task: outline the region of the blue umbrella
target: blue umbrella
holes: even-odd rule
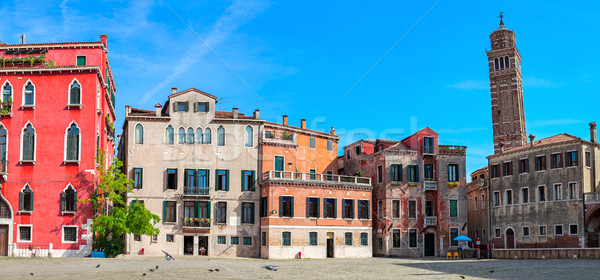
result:
[[[462,235],[461,235],[457,237],[452,240],[459,241],[467,241],[472,242],[472,239],[466,236]]]

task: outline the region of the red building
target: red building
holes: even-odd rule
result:
[[[90,225],[92,217],[91,205],[83,205],[79,200],[88,198],[94,189],[97,173],[95,159],[97,147],[108,151],[107,159],[112,159],[114,151],[114,96],[115,88],[109,62],[106,35],[102,35],[100,41],[90,42],[52,43],[26,44],[0,45],[0,176],[0,256],[42,255],[61,256],[84,256],[91,252],[91,236]]]

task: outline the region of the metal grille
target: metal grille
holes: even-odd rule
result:
[[[11,218],[10,215],[10,211],[9,207],[6,202],[0,199],[0,218]]]
[[[75,242],[77,241],[77,228],[75,227],[64,227],[64,241]]]
[[[22,241],[31,241],[31,227],[27,226],[21,226],[19,229],[19,239]]]

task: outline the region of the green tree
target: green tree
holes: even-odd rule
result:
[[[94,192],[89,199],[82,200],[83,203],[91,203],[94,216],[94,220],[92,224],[92,230],[94,234],[94,250],[103,251],[109,256],[115,256],[122,253],[125,246],[124,237],[125,234],[148,235],[154,235],[159,233],[159,229],[155,227],[160,220],[159,216],[152,213],[141,203],[137,199],[128,205],[126,200],[127,194],[132,192],[133,180],[127,178],[127,175],[122,173],[122,169],[123,163],[115,158],[107,168],[105,164],[105,153],[100,149],[96,159],[99,173],[97,186]]]

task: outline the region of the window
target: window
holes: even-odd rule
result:
[[[393,229],[392,232],[393,239],[392,246],[394,248],[400,248],[401,246],[401,240],[400,229]]]
[[[482,238],[486,238],[486,231],[484,228],[482,231]]]
[[[546,201],[545,186],[538,186],[538,202],[544,202]]]
[[[204,137],[204,144],[211,144],[211,130],[210,128],[206,128],[205,130]]]
[[[183,128],[179,128],[178,133],[178,144],[185,144],[186,137],[185,133],[185,129]]]
[[[267,207],[267,203],[268,201],[266,196],[262,197],[261,196],[260,203],[260,217],[267,217],[268,211]]]
[[[29,185],[26,184],[23,188],[19,194],[19,212],[23,211],[25,212],[29,212],[33,211],[33,192]]]
[[[309,169],[309,173],[312,175],[309,176],[310,180],[314,180],[316,179],[316,175],[313,174],[316,174],[316,170],[314,169]]]
[[[351,150],[347,150],[346,153],[346,159],[350,160],[348,159],[350,159],[350,155],[349,151]]]
[[[221,170],[217,169],[216,172],[217,176],[216,185],[216,190],[219,191],[228,191],[229,189],[229,170]]]
[[[324,201],[324,212],[323,217],[326,218],[336,218],[337,214],[336,199],[330,198],[325,198]]]
[[[217,202],[217,223],[220,224],[226,224],[227,210],[227,203],[225,202]]]
[[[198,216],[198,210],[197,206],[198,206],[197,202],[191,201],[184,201],[184,218],[201,218],[199,217]],[[184,226],[194,226],[199,225],[194,222],[196,221],[188,220],[184,219]]]
[[[395,219],[399,219],[400,217],[400,200],[392,200],[392,218]]]
[[[333,141],[331,140],[327,140],[327,151],[333,151]]]
[[[195,186],[197,186],[197,182],[196,177],[197,179],[197,173],[195,169],[185,169],[185,174],[184,187],[186,187],[185,190],[193,191]]]
[[[226,244],[226,236],[218,236],[217,239],[217,244]]]
[[[69,94],[69,105],[81,105],[81,87],[77,81],[76,80],[70,85]]]
[[[141,168],[133,168],[133,188],[136,189],[142,189],[143,185],[143,169]]]
[[[133,237],[134,241],[141,241],[141,235],[137,235],[135,233]]]
[[[419,181],[419,177],[418,166],[416,165],[408,165],[407,168],[407,172],[408,182],[417,182]]]
[[[194,129],[190,128],[188,128],[187,133],[187,144],[194,144],[195,137],[194,133]]]
[[[77,193],[70,184],[62,193],[61,202],[61,207],[63,212],[76,212],[77,208]]]
[[[383,168],[380,164],[378,167],[377,165],[377,181],[378,183],[382,183],[383,181]]]
[[[252,127],[248,126],[245,129],[245,147],[253,147],[253,131]]]
[[[74,122],[68,129],[66,135],[66,158],[65,156],[66,161],[79,161],[80,131],[76,124]]]
[[[307,199],[307,217],[319,218],[319,198],[310,197],[308,198]]]
[[[587,167],[591,167],[591,152],[587,151],[585,151],[585,166]]]
[[[554,235],[557,236],[562,236],[563,234],[563,225],[555,225],[554,228]]]
[[[566,153],[566,166],[569,167],[578,166],[578,151],[571,151]]]
[[[196,106],[197,112],[208,112],[208,108],[209,104],[208,103],[199,102]]]
[[[354,219],[354,200],[350,199],[344,199],[343,201],[342,218],[349,219]]]
[[[187,112],[188,110],[188,102],[176,102],[175,110],[178,111],[183,112],[183,111]]]
[[[507,55],[504,59],[505,59],[505,68],[508,69],[510,68],[509,63],[509,59]]]
[[[554,184],[554,199],[555,201],[562,200],[563,196],[562,193],[562,184]]]
[[[478,207],[478,197],[474,197],[474,211],[477,211]]]
[[[551,167],[552,169],[561,168],[562,166],[562,162],[561,153],[551,154]]]
[[[345,245],[350,246],[354,245],[353,244],[352,236],[353,236],[352,232],[345,232]]]
[[[481,197],[481,209],[485,209],[485,205],[486,201],[485,198],[485,194],[482,194]]]
[[[198,191],[202,193],[199,194],[203,194],[208,195],[209,183],[209,174],[210,170],[206,169],[199,169],[198,171],[197,169],[198,187]]]
[[[495,191],[493,194],[493,206],[496,207],[500,206],[500,193],[499,191]]]
[[[176,222],[176,216],[177,218],[176,211],[176,201],[164,201],[164,218],[163,218],[165,222]]]
[[[540,226],[539,227],[539,231],[538,235],[541,236],[546,236],[547,234],[547,227],[544,225]]]
[[[402,180],[402,165],[394,164],[392,164],[391,167],[391,180],[394,182],[401,182]]]
[[[242,223],[245,223],[254,224],[254,203],[252,202],[242,202]]]
[[[361,146],[359,145],[358,144],[355,148],[355,152],[357,157],[360,156],[361,152]]]
[[[430,154],[434,154],[434,139],[431,137],[424,137],[423,140],[423,153]]]
[[[417,217],[416,210],[416,200],[409,200],[408,203],[408,217],[411,218],[415,218]]]
[[[499,59],[500,63],[500,68],[502,71],[505,67],[504,66],[504,60],[501,56]]]
[[[174,144],[174,131],[172,126],[170,124],[166,129],[166,144],[170,145]]]
[[[291,232],[282,232],[282,246],[291,246]]]
[[[261,235],[261,244],[262,246],[266,246],[266,240],[267,242],[266,238],[267,240],[266,236],[266,232],[262,232]]]
[[[232,245],[238,245],[239,243],[239,237],[235,236],[231,236],[230,243]]]
[[[494,61],[494,67],[495,71],[498,71],[499,69],[499,63],[498,58],[495,58]]]
[[[36,132],[32,125],[31,124],[27,124],[23,131],[22,138],[22,161],[35,161],[35,152]]]
[[[521,203],[529,203],[529,191],[527,187],[521,189]]]
[[[363,232],[360,234],[360,238],[361,246],[368,246],[368,233],[364,232]]]
[[[293,197],[289,196],[280,196],[280,207],[279,211],[280,217],[293,217]]]
[[[34,105],[34,96],[35,88],[31,81],[28,81],[24,88],[24,98],[23,105],[27,106],[30,105]]]
[[[571,183],[568,183],[569,189],[569,199],[577,199],[578,197],[577,193],[578,193],[577,187],[577,183],[573,182],[569,182]]]
[[[0,124],[0,171],[6,172],[7,170],[7,131],[4,126]]]
[[[576,224],[573,224],[569,225],[569,235],[578,235],[578,225]]]
[[[243,170],[242,173],[242,191],[254,191],[255,179],[255,172],[253,171]]]
[[[203,130],[201,128],[197,128],[196,131],[196,144],[203,144],[203,138],[204,140],[203,134]]]
[[[504,162],[503,165],[503,176],[511,176],[513,172],[512,169],[512,161],[508,162]]]
[[[409,247],[417,247],[417,230],[415,229],[409,229]]]
[[[310,137],[309,140],[309,147],[313,149],[317,148],[316,147],[316,138],[314,137]]]
[[[309,245],[312,246],[317,246],[318,244],[318,233],[316,232],[309,232]]]
[[[513,203],[513,201],[512,190],[508,189],[510,190],[505,190],[505,197],[506,203],[504,204],[508,205],[512,205]]]
[[[166,188],[169,189],[177,189],[177,169],[167,169],[166,174],[167,175],[166,182]]]
[[[5,103],[9,103],[12,97],[12,88],[11,84],[7,81],[4,86],[2,92],[2,102]]]
[[[169,242],[170,243],[174,242],[174,235],[170,234],[167,234],[166,237],[166,242]]]
[[[225,130],[221,125],[217,130],[217,145],[220,146],[224,146],[225,144]]]
[[[154,235],[152,235],[151,238],[151,243],[157,243],[158,241],[158,235],[156,234]]]
[[[457,217],[458,212],[457,205],[457,200],[453,199],[452,199],[449,201],[450,205],[450,217]]]
[[[500,228],[496,228],[494,231],[494,235],[495,233],[494,237],[496,238],[500,238],[501,234],[501,230]]]
[[[546,157],[545,155],[541,155],[536,157],[536,171],[542,171],[546,169]]]
[[[86,64],[86,56],[77,56],[76,59],[77,66],[85,66]]]
[[[18,226],[19,232],[19,236],[18,241],[23,242],[31,242],[32,240],[32,226],[28,225],[29,226],[20,225]]]
[[[498,178],[499,176],[499,172],[498,168],[499,170],[498,164],[496,164],[491,166],[491,177],[494,178]]]
[[[528,237],[530,236],[529,227],[526,226],[522,228],[522,236],[524,237]]]
[[[458,182],[459,180],[459,174],[458,165],[456,164],[449,164],[448,167],[448,181],[451,182]]]
[[[433,164],[424,164],[424,179],[427,180],[434,180],[434,171]]]
[[[359,219],[370,219],[370,212],[369,201],[367,200],[359,200],[359,206],[358,213]]]
[[[247,245],[248,246],[252,245],[252,237],[243,237],[243,245]]]
[[[528,171],[529,164],[528,159],[520,159],[519,163],[519,172],[520,174],[525,173],[529,172]]]
[[[457,240],[453,240],[457,237],[458,237],[458,228],[450,228],[450,246],[458,246],[458,242]]]

